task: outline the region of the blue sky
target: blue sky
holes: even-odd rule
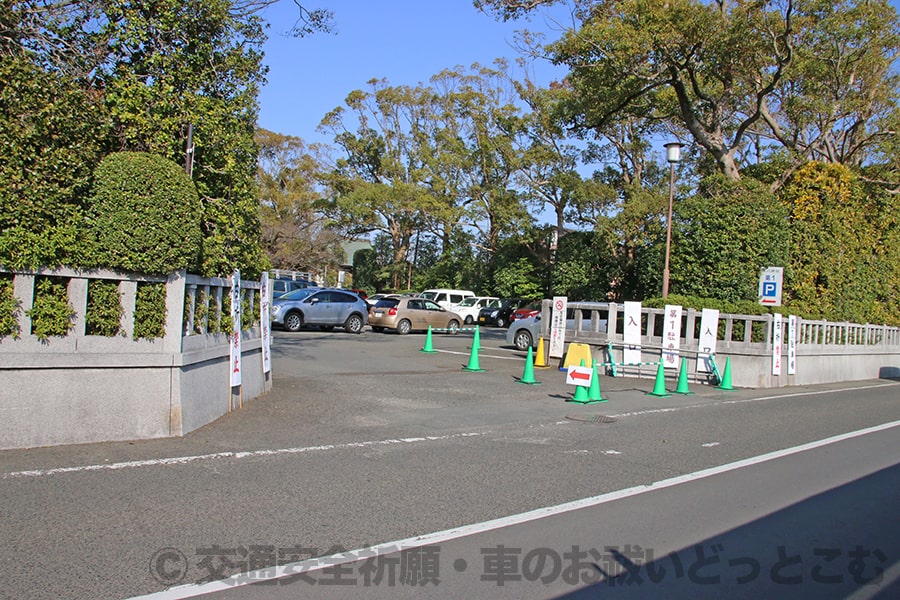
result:
[[[262,14],[270,24],[264,59],[269,68],[267,85],[261,90],[259,126],[269,130],[302,138],[308,142],[331,142],[331,137],[316,133],[316,127],[327,112],[341,105],[349,92],[367,87],[366,82],[374,78],[386,78],[391,85],[414,85],[426,82],[443,69],[462,65],[469,68],[474,62],[489,66],[497,57],[506,57],[512,65],[519,55],[512,46],[516,30],[524,29],[548,31],[547,41],[558,39],[558,27],[546,18],[536,17],[529,21],[502,23],[474,9],[471,0],[305,0],[305,5],[333,10],[338,35],[320,33],[306,38],[290,38],[282,35],[296,20],[296,8],[290,0],[282,0]],[[566,73],[544,62],[534,65],[533,79],[541,85],[562,77]],[[550,15],[563,19],[568,13],[566,7],[556,7]]]
[[[503,23],[474,9],[471,0],[302,0],[310,8],[327,8],[334,12],[338,34],[316,34],[306,38],[290,38],[283,35],[296,20],[296,8],[291,0],[282,0],[262,13],[270,24],[264,59],[269,68],[268,83],[261,91],[259,125],[269,130],[302,138],[307,142],[331,142],[331,137],[315,132],[318,124],[327,112],[341,105],[350,91],[366,88],[366,82],[374,78],[386,78],[391,85],[415,85],[426,82],[443,69],[462,65],[467,68],[475,62],[489,66],[495,58],[506,57],[512,66],[519,53],[512,47],[516,30],[544,31],[548,42],[559,38],[561,23],[566,23],[568,9],[564,4],[526,21]],[[565,75],[565,71],[541,61],[533,64],[532,79],[543,86]],[[893,0],[891,4],[900,11],[900,0]]]

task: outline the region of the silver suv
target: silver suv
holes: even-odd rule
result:
[[[291,292],[285,296],[272,300],[272,324],[290,331],[297,331],[306,326],[317,326],[323,330],[330,330],[336,327],[342,327],[349,333],[360,333],[368,321],[368,304],[359,296],[345,289],[329,288],[314,289],[310,294],[296,297],[309,290]]]

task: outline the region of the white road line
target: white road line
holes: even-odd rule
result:
[[[67,473],[75,473],[95,471],[114,470],[143,467],[186,464],[194,462],[227,458],[242,459],[256,457],[307,453],[311,452],[346,449],[354,449],[380,446],[410,444],[479,436],[485,435],[487,432],[476,433],[470,432],[436,436],[416,437],[335,444],[315,446],[249,451],[232,451],[200,455],[141,460],[124,462],[21,471],[2,474],[2,479],[25,477],[39,477]]]
[[[200,584],[187,584],[156,593],[135,597],[129,600],[180,600],[251,584],[321,570],[325,568],[409,549],[438,544],[460,538],[538,520],[547,517],[607,503],[675,486],[776,459],[899,426],[900,420],[835,436],[680,476],[554,506],[542,508],[501,518],[333,555],[236,575],[224,580]]]
[[[608,415],[615,417],[627,417],[674,412],[690,409],[728,405],[749,403],[772,400],[805,396],[838,393],[888,387],[900,385],[896,383],[886,383],[873,385],[827,390],[815,390],[751,398],[700,403],[688,405],[626,412]]]

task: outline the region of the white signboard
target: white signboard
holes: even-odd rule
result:
[[[623,360],[624,364],[641,362],[641,302],[627,301],[624,304],[624,324],[623,337],[625,346]]]
[[[263,373],[267,373],[271,372],[271,358],[270,354],[271,348],[271,326],[268,272],[263,272],[261,277],[260,298],[260,318],[262,341],[263,365]]]
[[[776,376],[781,375],[782,349],[783,344],[782,329],[782,315],[777,313],[773,315],[773,337],[772,374]]]
[[[572,365],[568,367],[566,383],[572,385],[584,386],[585,387],[590,386],[593,373],[593,367],[576,366]]]
[[[712,358],[716,351],[718,321],[719,311],[716,309],[711,309],[703,308],[701,316],[701,326],[698,344],[697,372],[703,372],[710,373],[714,372]]]
[[[666,305],[664,314],[663,335],[663,363],[665,368],[678,368],[680,365],[679,357],[681,330],[682,306],[678,305]]]
[[[241,302],[240,271],[235,271],[232,277],[231,298],[231,316],[233,325],[231,334],[230,355],[230,378],[232,387],[241,385]]]
[[[562,358],[564,355],[567,303],[567,297],[563,296],[561,297],[554,297],[552,301],[551,324],[550,333],[549,348],[548,352],[550,357],[557,358]]]
[[[796,375],[796,353],[798,318],[794,315],[788,315],[788,333],[787,337],[788,343],[788,354],[787,371],[788,375]]]
[[[759,301],[761,305],[781,306],[782,302],[782,291],[783,267],[769,267],[761,271],[759,282]]]

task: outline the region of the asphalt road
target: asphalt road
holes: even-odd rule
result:
[[[808,584],[823,597],[870,597],[896,592],[898,549],[900,436],[895,426],[757,463],[753,458],[900,420],[899,384],[889,380],[774,390],[722,391],[692,383],[693,396],[652,397],[653,371],[644,379],[601,378],[604,404],[572,404],[572,389],[556,369],[536,370],[540,385],[522,385],[524,355],[507,347],[499,330],[480,330],[479,373],[462,370],[472,360],[472,333],[433,336],[434,353],[420,353],[426,336],[306,331],[275,334],[273,391],[185,438],[0,452],[1,505],[0,598],[126,598],[174,587],[171,598],[209,589],[195,585],[208,579],[382,544],[387,565],[422,559],[421,548],[389,561],[392,543],[424,537],[440,546],[440,576],[423,586],[334,586],[302,580],[261,590],[253,586],[229,589],[221,597],[475,597],[590,597],[616,588],[618,597],[675,597],[681,591],[693,597],[798,597],[795,583],[779,583],[771,564],[801,556]],[[533,563],[582,548],[604,553],[591,557],[605,575],[602,583],[541,572],[553,581],[485,582],[485,556],[500,546],[521,548]],[[749,558],[764,563],[764,574],[731,590],[724,579],[709,584],[710,571],[688,573],[698,548],[723,562]],[[627,567],[645,561],[671,573],[651,586],[627,585]],[[608,500],[521,522],[509,517],[592,498]],[[811,582],[815,559],[841,568],[842,582]],[[751,463],[705,477],[676,478],[739,461]],[[857,545],[867,572],[848,566]],[[684,558],[683,577],[675,577],[674,555]],[[466,537],[431,534],[465,528]],[[855,581],[873,577],[879,567],[883,577],[866,585]],[[836,572],[819,569],[819,578],[836,578]],[[625,559],[606,549],[618,546]]]

